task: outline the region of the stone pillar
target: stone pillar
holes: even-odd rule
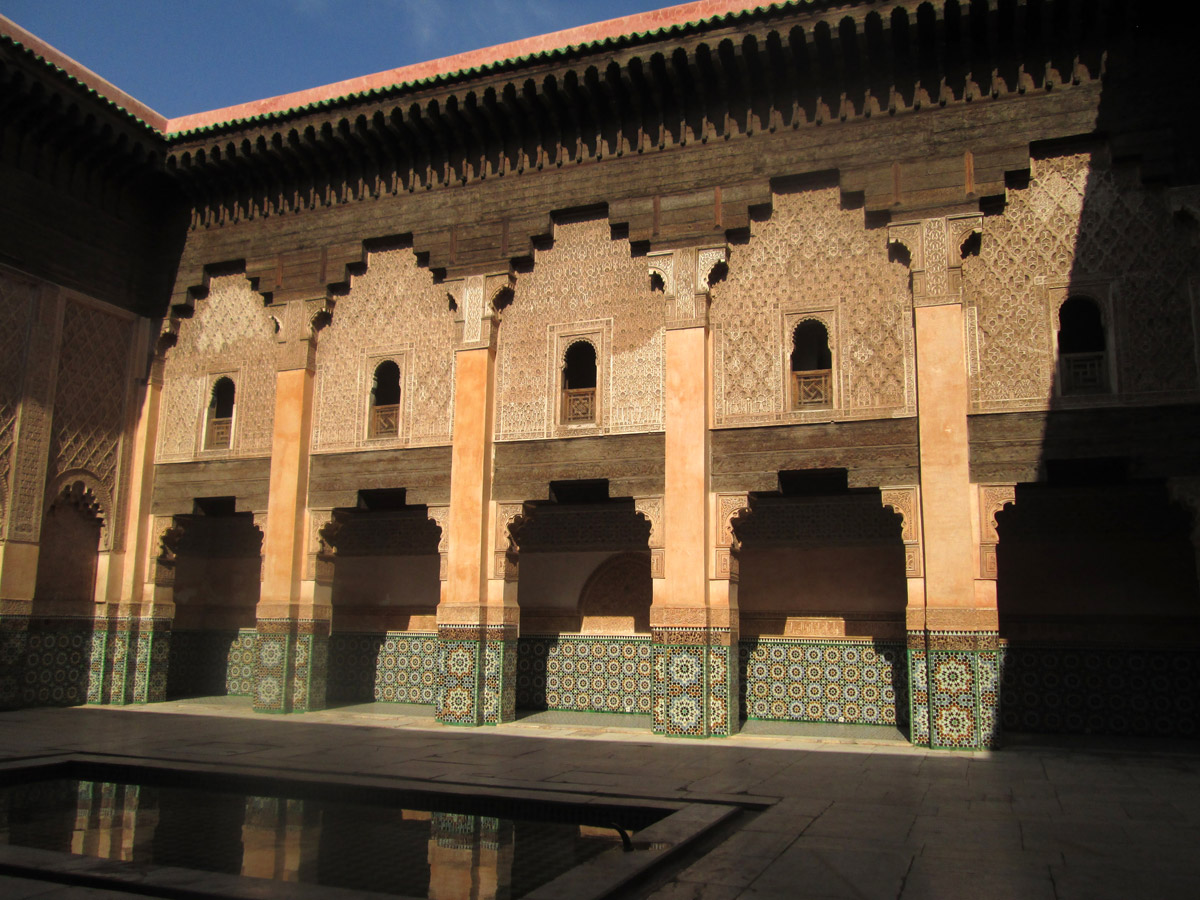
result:
[[[730,733],[738,711],[730,702],[736,695],[733,673],[737,664],[737,599],[727,591],[710,594],[713,509],[709,491],[710,421],[712,376],[709,362],[708,297],[710,274],[727,259],[727,248],[680,249],[650,257],[650,268],[663,279],[667,310],[665,401],[665,489],[662,506],[662,585],[655,593],[651,610],[654,683],[653,726],[656,733],[696,737]]]
[[[257,624],[254,709],[264,712],[304,711],[324,708],[331,609],[304,595],[303,585],[308,544],[307,501],[315,367],[316,336],[311,324],[324,302],[291,300],[277,310],[280,327],[268,506],[263,545],[263,579],[257,611]]]
[[[913,742],[937,747],[967,749],[994,746],[998,726],[999,684],[998,622],[994,590],[978,592],[977,487],[970,481],[968,421],[969,391],[962,292],[961,247],[966,239],[983,228],[981,215],[929,219],[890,227],[889,239],[909,250],[912,275],[917,379],[918,430],[920,445],[920,505],[924,578],[923,603],[913,583],[907,615]]]
[[[0,537],[0,708],[13,708],[24,704],[27,646],[38,565],[39,546],[49,453],[60,338],[65,304],[58,287],[43,284],[29,287],[22,299],[10,298],[9,302],[27,302],[31,325],[25,351],[20,407],[14,429],[11,452],[11,492],[4,500]]]
[[[147,377],[139,384],[140,410],[133,430],[129,474],[126,486],[126,520],[116,524],[123,529],[118,552],[100,555],[97,577],[97,630],[106,632],[105,659],[108,664],[99,697],[95,684],[89,685],[89,702],[107,702],[116,704],[153,702],[165,700],[170,637],[174,608],[168,584],[165,600],[155,584],[147,585],[144,575],[160,548],[151,508],[164,360],[159,352],[149,362]],[[149,356],[149,322],[142,322],[136,359],[143,360]]]
[[[507,286],[507,276],[470,276],[452,285],[461,315],[461,332],[456,351],[454,421],[446,582],[436,615],[439,639],[437,719],[448,724],[479,725],[511,720],[515,715],[515,692],[519,611],[516,605],[515,583],[495,576],[496,505],[491,500],[495,346],[498,321],[487,299],[489,286],[499,280]]]

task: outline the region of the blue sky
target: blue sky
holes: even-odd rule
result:
[[[666,6],[678,0],[365,0],[0,0],[0,12],[164,115],[173,117],[294,91],[503,42]]]

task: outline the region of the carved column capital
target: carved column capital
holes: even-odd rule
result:
[[[721,244],[707,246],[683,248],[648,255],[648,269],[662,279],[665,297],[667,329],[707,326],[710,280],[716,269],[728,260],[728,245]]]
[[[909,267],[912,275],[913,306],[932,306],[962,303],[961,279],[962,247],[971,234],[982,233],[982,214],[969,215],[934,218],[891,225],[888,231],[888,243],[903,246],[909,254]]]
[[[472,275],[446,283],[447,292],[454,300],[456,307],[456,350],[467,350],[494,347],[500,317],[493,305],[493,300],[506,287],[511,288],[513,280],[509,272]]]

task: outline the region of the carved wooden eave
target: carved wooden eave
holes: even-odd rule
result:
[[[263,245],[257,222],[305,211],[304,226],[277,226],[295,234],[286,260],[274,250],[245,264],[252,279],[303,268],[305,278],[259,288],[312,297],[335,289],[364,257],[364,240],[402,237],[434,272],[454,279],[527,261],[564,196],[582,206],[606,208],[614,231],[651,250],[695,244],[744,234],[755,210],[767,205],[779,180],[833,172],[848,203],[861,207],[868,223],[974,212],[1005,193],[1006,178],[1028,168],[1031,146],[1083,136],[1106,137],[1160,180],[1185,179],[1190,143],[1179,131],[1191,120],[1176,111],[1164,129],[1165,82],[1187,61],[1167,51],[1180,33],[1149,7],[1126,0],[980,0],[821,2],[765,7],[544,52],[178,133],[162,134],[15,44],[0,48],[0,115],[4,152],[39,168],[45,147],[72,146],[82,153],[87,177],[170,176],[163,197],[190,210],[190,228],[205,237],[184,253],[171,302],[185,305],[209,265],[244,259],[247,248]],[[1137,115],[1101,115],[1101,76],[1107,90],[1113,71],[1140,108]],[[521,182],[523,203],[512,203],[511,191],[471,189],[496,180]],[[558,172],[558,182],[524,182]]]

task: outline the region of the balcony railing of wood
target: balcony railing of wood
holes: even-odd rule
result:
[[[582,388],[580,389],[564,389],[563,394],[563,401],[562,420],[564,424],[587,424],[596,422],[596,388]]]
[[[792,371],[792,409],[828,408],[832,407],[832,369]]]
[[[205,434],[205,450],[224,449],[229,449],[231,445],[232,423],[232,417],[226,418],[209,418]]]
[[[399,427],[399,404],[373,406],[372,410],[370,428],[370,437],[393,437],[398,435]]]
[[[1107,377],[1106,354],[1103,350],[1096,352],[1062,354],[1060,362],[1061,394],[1069,395],[1102,394],[1108,392],[1109,388]]]

